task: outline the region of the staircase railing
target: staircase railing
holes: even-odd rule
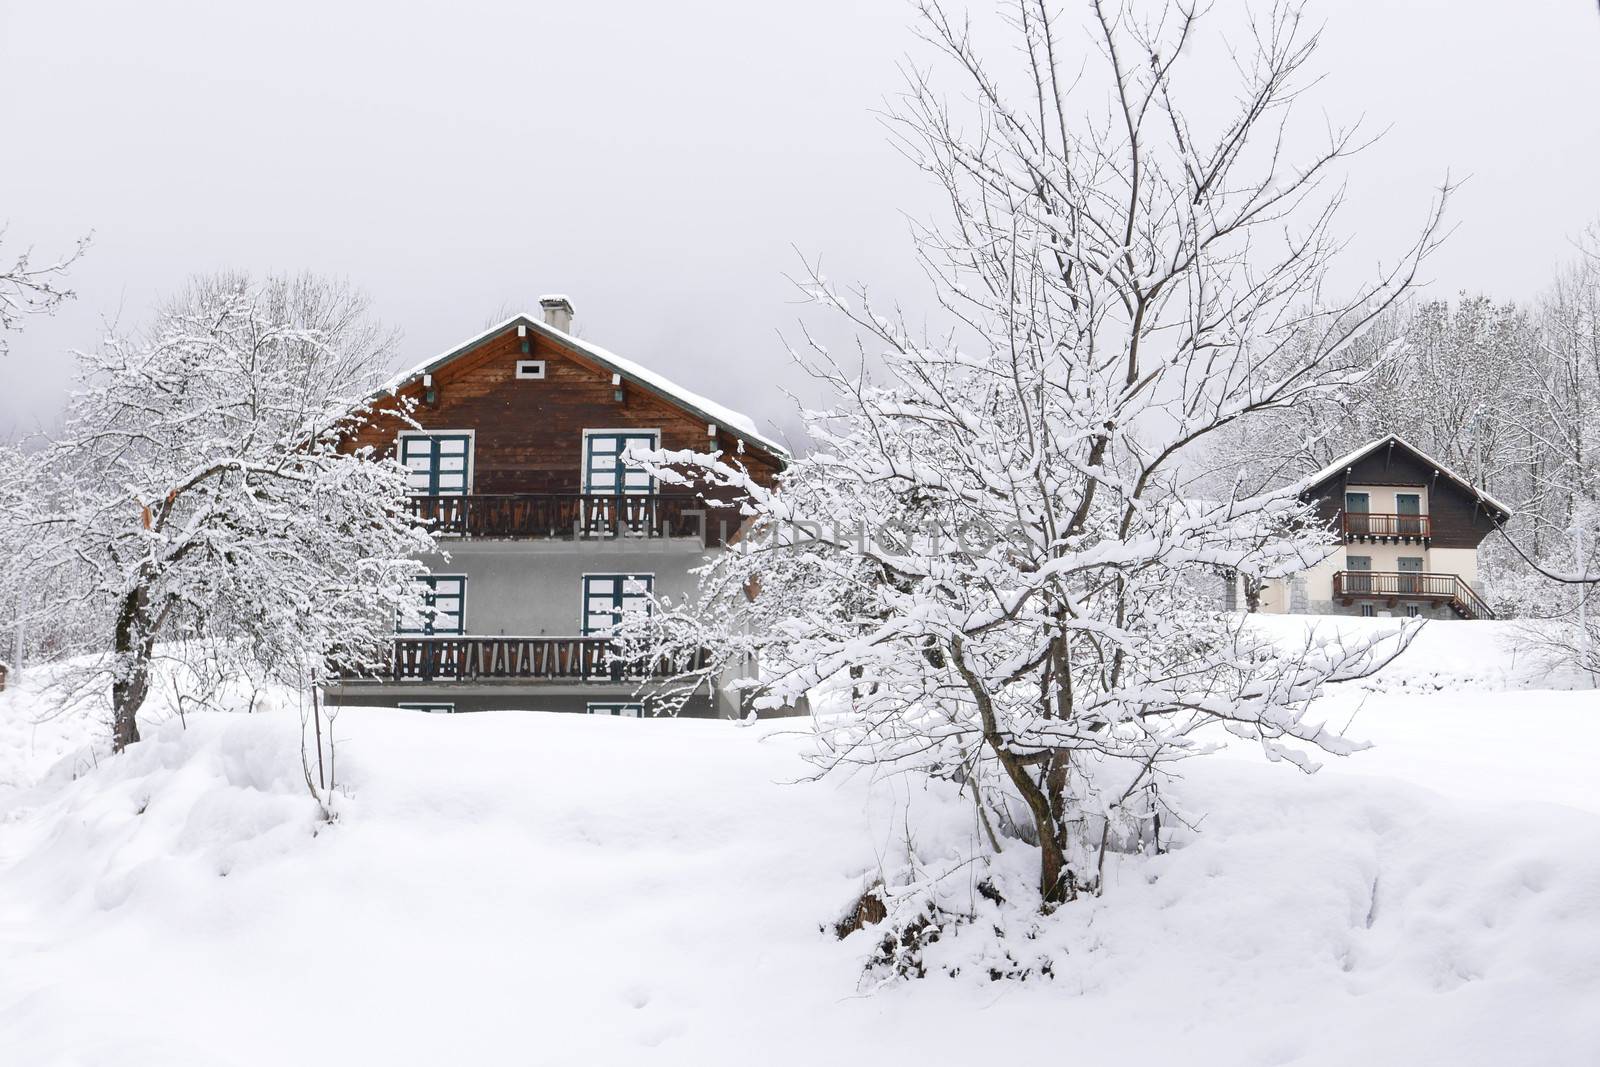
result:
[[[1365,599],[1398,600],[1402,599],[1444,601],[1459,614],[1469,619],[1494,619],[1495,613],[1475,590],[1458,575],[1448,573],[1352,570],[1341,570],[1333,575],[1333,598],[1342,600]]]

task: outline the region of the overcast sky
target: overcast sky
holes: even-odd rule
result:
[[[51,320],[31,322],[0,366],[0,434],[50,420],[63,402],[71,348],[93,345],[107,317],[138,324],[153,301],[199,270],[311,270],[346,276],[372,294],[378,315],[404,332],[403,363],[417,362],[552,291],[571,295],[585,336],[770,424],[793,422],[780,385],[801,385],[777,336],[801,313],[789,282],[799,248],[841,279],[864,279],[915,309],[926,298],[910,260],[904,213],[931,214],[935,199],[886,140],[871,111],[898,85],[896,61],[912,44],[904,0],[610,0],[606,3],[364,0],[285,0],[245,4],[200,0],[0,0],[0,219],[10,223],[5,252],[31,243],[41,259],[92,228],[95,242],[70,279],[80,298]],[[1393,128],[1357,169],[1344,222],[1357,257],[1392,251],[1411,235],[1444,174],[1468,179],[1451,208],[1457,232],[1428,268],[1437,293],[1467,288],[1518,299],[1533,295],[1570,251],[1569,238],[1600,214],[1600,15],[1590,0],[1321,0],[1327,22],[1319,107]]]

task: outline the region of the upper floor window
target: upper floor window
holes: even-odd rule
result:
[[[587,494],[648,494],[653,492],[655,482],[647,472],[623,462],[623,454],[631,447],[658,448],[660,435],[658,430],[584,430],[583,491]]]
[[[1402,535],[1418,536],[1424,532],[1421,505],[1421,495],[1417,493],[1396,493],[1396,517],[1398,532]]]
[[[408,488],[413,495],[465,495],[470,489],[473,452],[473,434],[469,431],[443,431],[415,432],[405,431],[399,437],[400,462],[408,471]]]

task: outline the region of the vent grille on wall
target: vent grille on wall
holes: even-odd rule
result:
[[[544,360],[518,360],[516,366],[516,378],[521,379],[530,379],[543,380],[546,375],[546,365]]]

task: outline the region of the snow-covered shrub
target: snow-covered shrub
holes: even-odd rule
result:
[[[1082,116],[1056,88],[1068,79],[1061,21],[1040,3],[1016,6],[1024,91],[1017,102],[981,57],[965,24],[924,3],[924,32],[972,89],[977,114],[958,116],[934,82],[916,75],[894,118],[909,153],[949,193],[950,225],[921,231],[917,251],[952,319],[948,334],[924,337],[860,291],[847,295],[814,273],[806,289],[878,343],[884,373],[850,372],[815,345],[806,361],[838,397],[832,409],[807,415],[816,450],[792,464],[774,492],[748,478],[735,457],[662,451],[634,457],[666,481],[706,478],[747,502],[748,536],[703,570],[698,603],[668,605],[629,624],[630,656],[678,655],[706,646],[711,660],[666,685],[667,699],[758,662],[754,708],[791,708],[816,686],[848,681],[838,713],[817,717],[823,766],[924,774],[967,791],[993,851],[1030,855],[1037,871],[1030,890],[1002,895],[1046,910],[1098,887],[1106,847],[1159,845],[1161,819],[1176,820],[1158,787],[1171,761],[1208,751],[1210,727],[1258,741],[1270,758],[1314,770],[1316,750],[1342,755],[1358,748],[1315,711],[1326,685],[1365,676],[1399,646],[1372,635],[1276,643],[1193,595],[1195,580],[1222,567],[1260,580],[1301,570],[1326,555],[1325,535],[1291,487],[1201,501],[1188,495],[1179,461],[1190,448],[1247,413],[1289,407],[1364,374],[1344,362],[1345,347],[1404,292],[1434,237],[1435,214],[1394,272],[1341,297],[1325,281],[1339,243],[1331,228],[1338,197],[1320,185],[1359,142],[1345,130],[1301,164],[1251,147],[1293,99],[1316,41],[1292,5],[1273,7],[1248,38],[1237,113],[1217,127],[1183,111],[1174,74],[1202,17],[1176,4],[1156,23],[1094,7],[1090,30],[1103,68],[1078,91],[1104,90],[1105,111]],[[915,927],[933,895],[912,905],[898,937]],[[894,880],[885,880],[891,925],[896,912]]]

